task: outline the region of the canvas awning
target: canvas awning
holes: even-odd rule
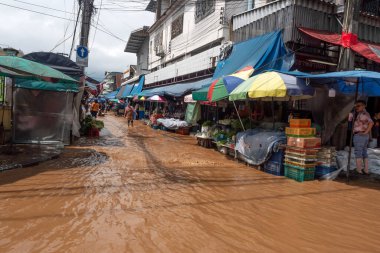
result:
[[[255,37],[249,40],[235,44],[233,47],[231,54],[228,58],[219,62],[215,71],[213,78],[215,80],[221,77],[229,75],[248,66],[252,66],[255,70],[254,75],[269,69],[288,71],[293,63],[293,54],[288,52],[283,42],[281,31],[276,31],[274,32]]]
[[[156,88],[142,91],[139,95],[140,96],[149,96],[158,95],[162,96],[164,95],[176,97],[180,97],[184,95],[189,92],[199,89],[206,86],[208,87],[211,83],[211,78],[206,78],[201,80],[188,82],[179,83],[172,85],[161,87]]]
[[[141,77],[140,75],[139,83],[133,87],[132,91],[130,92],[129,96],[133,96],[138,95],[142,91],[144,83],[145,83],[145,77],[143,74]]]
[[[340,34],[332,33],[328,31],[318,30],[307,28],[297,28],[302,32],[313,38],[335,45],[342,46],[347,48],[351,48],[356,53],[370,60],[380,63],[380,44],[375,44],[369,43],[358,40],[356,34],[345,34],[347,33]]]

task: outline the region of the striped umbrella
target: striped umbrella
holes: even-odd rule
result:
[[[271,71],[273,72],[266,72],[252,77],[248,79],[242,83],[236,88],[232,91],[228,99],[232,101],[239,100],[244,100],[248,98],[255,99],[265,100],[270,101],[282,101],[306,99],[311,98],[315,93],[314,89],[306,84],[304,79],[299,78],[290,75]]]
[[[213,102],[221,100],[228,97],[229,94],[240,84],[246,80],[251,76],[254,71],[253,67],[249,66],[246,67],[230,75],[222,77],[214,81],[211,85],[208,90],[207,99],[209,102]]]

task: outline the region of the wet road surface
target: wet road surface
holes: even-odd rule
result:
[[[140,124],[131,129],[127,129],[124,119],[106,115],[105,124],[111,135],[96,139],[81,139],[76,146],[68,147],[59,159],[50,161],[34,167],[2,172],[0,176],[0,252],[306,252],[380,252],[380,187],[349,185],[337,182],[313,182],[301,183],[263,173],[231,160],[214,151],[198,147],[192,138],[154,130]]]

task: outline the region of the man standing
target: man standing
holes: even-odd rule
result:
[[[125,112],[124,117],[128,118],[127,119],[128,128],[131,125],[133,128],[133,118],[134,108],[128,103],[127,107],[125,108]]]
[[[91,114],[94,118],[97,118],[97,115],[99,111],[100,107],[100,105],[96,99],[91,105],[91,110],[90,108]]]
[[[369,141],[370,133],[374,123],[369,114],[365,109],[366,105],[365,101],[359,99],[355,104],[355,109],[356,113],[355,115],[353,128],[354,134],[353,142],[355,151],[356,163],[357,167],[356,170],[359,174],[363,174],[363,170],[362,169],[364,160],[364,174],[369,175],[369,170],[367,148]],[[350,114],[350,121],[354,120]]]

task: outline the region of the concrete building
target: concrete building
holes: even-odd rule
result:
[[[278,0],[276,1],[266,1],[269,2],[263,5],[261,0],[251,10],[237,14],[232,17],[232,39],[236,42],[242,41],[257,36],[279,29],[283,29],[283,39],[289,49],[293,50],[296,54],[296,59],[294,67],[299,70],[309,72],[317,72],[336,71],[339,58],[339,46],[334,45],[305,36],[298,28],[302,27],[314,29],[320,31],[327,31],[332,33],[341,34],[344,8],[344,0]],[[380,43],[380,0],[369,0],[362,3],[359,20],[358,39],[370,43]],[[360,55],[356,55],[355,63],[355,67],[363,69],[380,71],[380,65]]]
[[[250,9],[249,5],[253,6],[252,1],[211,0],[181,1],[167,0],[151,0],[146,9],[156,13],[156,19],[153,25],[148,29],[146,27],[132,32],[125,51],[137,54],[137,66],[141,73],[146,73],[145,80],[145,88],[149,88],[173,84],[181,82],[203,79],[212,76],[220,55],[223,48],[230,44],[230,21],[232,16]]]

